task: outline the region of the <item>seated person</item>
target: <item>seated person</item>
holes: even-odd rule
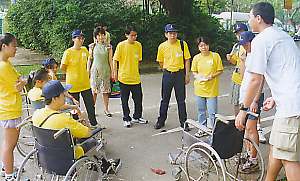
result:
[[[32,108],[34,112],[36,109],[40,109],[45,107],[45,101],[43,96],[42,95],[42,89],[44,85],[48,82],[49,78],[48,73],[46,69],[42,68],[34,72],[31,72],[29,76],[28,81],[29,87],[32,87],[33,85],[33,88],[29,90],[28,95],[28,97],[31,102]],[[66,104],[60,108],[62,109],[60,110],[77,110],[76,112],[80,113],[80,111],[77,105]],[[72,99],[68,97],[69,95],[66,91],[65,93],[68,99]]]
[[[65,104],[65,92],[71,88],[71,85],[66,85],[65,87],[57,80],[51,80],[45,84],[42,90],[42,95],[44,96],[46,105],[45,108],[39,109],[34,112],[32,119],[34,126],[41,127],[47,129],[59,130],[64,128],[68,128],[72,136],[77,139],[90,137],[92,134],[90,128],[79,122],[75,120],[69,115],[65,113],[61,113],[59,112]],[[90,145],[95,146],[98,141],[94,139],[90,139],[95,143],[88,142],[88,144],[80,146],[79,145],[75,146],[75,158],[77,159],[81,157],[88,151],[92,148]],[[103,173],[108,173],[107,169],[110,169],[112,165],[117,168],[120,164],[120,159],[113,160],[110,162],[103,158],[101,159],[102,163],[101,167],[106,167],[103,169],[101,168]]]

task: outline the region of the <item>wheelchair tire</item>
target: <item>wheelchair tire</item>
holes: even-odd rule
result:
[[[78,181],[76,180],[85,181],[95,181],[102,180],[101,175],[102,177],[101,167],[97,160],[92,159],[88,157],[82,157],[74,163],[68,171],[63,181]]]
[[[243,145],[242,152],[233,157],[229,159],[225,160],[225,166],[228,174],[231,178],[239,180],[253,180],[262,181],[264,177],[265,171],[265,167],[263,157],[261,152],[257,144],[252,140],[248,138],[244,138],[243,141]],[[249,148],[249,145],[251,145],[256,149],[257,153],[257,160],[258,166],[247,169],[243,169],[243,166],[248,159],[249,158],[247,149]]]
[[[19,139],[17,143],[16,147],[21,156],[26,157],[27,153],[28,155],[30,151],[33,150],[34,146],[34,138],[32,134],[31,125],[28,124],[21,127],[19,137]]]
[[[186,153],[185,162],[185,168],[187,180],[190,181],[202,180],[209,181],[213,180],[220,181],[225,181],[226,179],[225,171],[225,167],[221,159],[215,150],[208,144],[204,142],[199,142],[194,144],[189,147]]]
[[[39,152],[35,149],[33,149],[24,159],[21,164],[20,168],[18,170],[17,175],[17,179],[15,180],[20,181],[29,180],[31,181],[46,180],[45,175],[46,177],[46,173],[44,173],[42,169],[39,167],[37,159],[37,152]]]

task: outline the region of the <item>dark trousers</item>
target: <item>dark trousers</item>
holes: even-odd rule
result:
[[[95,107],[92,93],[91,89],[90,89],[83,91],[74,93],[70,93],[77,101],[81,101],[80,100],[79,94],[80,96],[80,93],[83,98],[85,106],[87,110],[89,120],[92,126],[97,125],[97,123],[95,113]]]
[[[123,114],[123,121],[131,121],[131,117],[130,116],[129,117],[130,111],[128,104],[129,96],[131,91],[133,102],[134,100],[134,111],[133,118],[136,119],[141,118],[142,116],[142,99],[143,95],[142,92],[141,83],[139,84],[132,85],[124,84],[120,82],[120,86],[121,98]]]
[[[187,118],[186,107],[185,100],[186,96],[185,83],[185,75],[183,70],[174,73],[164,70],[162,80],[162,87],[161,91],[162,99],[161,101],[159,114],[158,121],[159,124],[164,124],[166,119],[167,119],[167,115],[169,103],[173,87],[175,90],[175,94],[178,108],[179,116],[179,120],[182,127]]]

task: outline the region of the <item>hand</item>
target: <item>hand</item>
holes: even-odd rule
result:
[[[254,113],[256,113],[258,110],[258,103],[254,101],[253,101],[250,106],[250,111]]]
[[[118,77],[117,72],[113,72],[113,79],[116,83],[118,81]]]
[[[235,120],[235,124],[236,128],[240,130],[244,130],[245,128],[245,121],[247,113],[247,112],[241,110],[238,114]]]
[[[24,87],[27,83],[27,81],[25,80],[19,79],[16,83],[16,85],[15,86],[17,91],[20,92],[21,92]]]
[[[266,99],[263,104],[263,109],[264,111],[268,111],[272,109],[276,104],[273,98],[271,97],[270,97]]]
[[[79,101],[78,101],[74,98],[72,98],[72,102],[77,106],[78,109],[80,105]]]
[[[212,80],[214,77],[211,75],[210,75],[206,77],[207,79],[207,81]]]
[[[190,81],[190,77],[191,76],[187,75],[185,77],[185,84],[187,85]]]

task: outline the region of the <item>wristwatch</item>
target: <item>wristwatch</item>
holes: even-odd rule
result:
[[[240,108],[239,109],[243,111],[248,111],[249,108],[245,107],[243,103],[241,105],[240,103]]]

